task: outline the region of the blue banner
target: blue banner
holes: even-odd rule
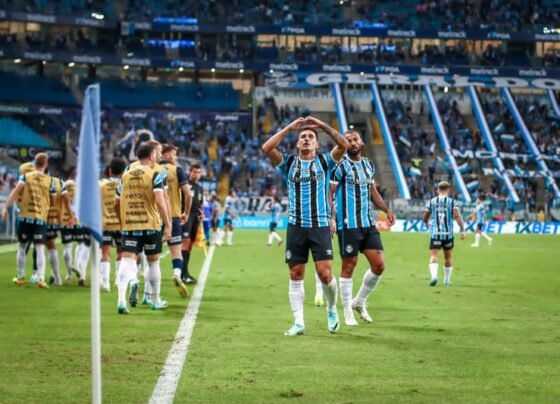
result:
[[[268,229],[271,222],[271,216],[239,216],[233,220],[233,224],[234,228],[241,229]],[[279,230],[283,230],[287,229],[288,219],[287,217],[280,217],[277,228]]]

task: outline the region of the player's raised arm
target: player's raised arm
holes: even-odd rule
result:
[[[375,206],[379,209],[386,213],[390,226],[394,225],[395,221],[395,217],[393,213],[387,205],[378,191],[375,184],[372,184],[371,189],[371,199]]]
[[[454,218],[457,222],[460,228],[461,234],[461,239],[464,239],[465,237],[465,231],[463,219],[459,211],[458,207],[454,207],[453,210],[453,214]]]
[[[16,199],[20,194],[22,191],[24,187],[25,183],[21,181],[17,183],[16,187],[12,190],[7,199],[2,209],[2,220],[6,220],[8,216],[8,208]]]
[[[331,152],[331,155],[335,161],[339,161],[343,156],[349,146],[349,144],[342,134],[324,122],[314,117],[310,116],[305,119],[305,124],[308,126],[316,126],[322,130],[334,141],[336,145]]]
[[[274,165],[280,164],[282,160],[282,155],[277,149],[277,148],[290,131],[297,130],[304,125],[305,119],[301,117],[293,121],[275,134],[265,142],[262,146],[262,150],[271,160]]]

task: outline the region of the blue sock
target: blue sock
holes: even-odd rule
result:
[[[183,260],[178,258],[173,258],[175,259],[172,259],[173,272],[174,274],[178,272],[180,275],[183,265]]]

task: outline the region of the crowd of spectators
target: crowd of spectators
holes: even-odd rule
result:
[[[511,0],[399,0],[392,2],[381,0],[316,0],[303,2],[294,0],[286,0],[254,2],[249,0],[217,0],[209,2],[186,2],[178,0],[151,1],[141,0],[125,0],[123,8],[118,10],[114,3],[106,0],[57,1],[43,0],[27,0],[15,2],[4,0],[0,0],[0,8],[32,12],[90,17],[92,13],[99,13],[104,15],[106,19],[131,21],[152,20],[159,17],[191,18],[203,23],[218,24],[226,22],[230,24],[254,24],[288,26],[325,25],[351,27],[355,25],[363,26],[367,24],[392,28],[413,29],[464,30],[478,29],[507,32],[508,31],[537,30],[553,21],[560,21],[560,5],[554,0],[521,1]]]

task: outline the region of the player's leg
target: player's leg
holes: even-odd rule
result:
[[[130,282],[136,278],[137,266],[137,255],[142,248],[141,241],[138,236],[134,236],[130,234],[126,233],[122,235],[122,255],[118,273],[118,314],[127,314],[129,313],[126,300],[126,293]]]
[[[78,284],[81,286],[85,286],[86,277],[90,254],[91,238],[89,232],[86,228],[81,228],[81,241],[78,246],[80,250],[79,254],[79,258],[78,269],[80,276]]]
[[[188,284],[196,284],[197,280],[192,276],[189,271],[189,267],[190,257],[194,240],[195,240],[198,229],[199,224],[194,215],[189,215],[189,218],[185,224],[182,228],[182,245],[181,250],[182,258],[181,279],[183,283]]]
[[[72,260],[73,254],[72,255],[73,234],[72,230],[68,228],[63,228],[61,231],[62,242],[63,246],[63,258],[65,263],[67,274],[65,278],[69,282],[72,278],[72,270],[73,264]]]
[[[148,261],[148,270],[145,282],[150,282],[152,292],[151,299],[152,303],[151,310],[160,310],[165,309],[168,305],[167,301],[160,299],[161,285],[160,255],[162,250],[162,232],[156,232],[156,233],[145,236],[146,241],[144,245],[146,254]]]
[[[431,278],[429,284],[430,286],[434,286],[437,284],[438,272],[438,264],[439,252],[441,248],[442,242],[441,240],[435,240],[431,239],[430,244],[430,251],[429,270]]]
[[[332,267],[333,253],[331,233],[329,227],[317,228],[307,229],[309,244],[315,264],[315,268],[318,275],[322,282],[323,288],[323,292],[326,298],[327,304],[327,321],[329,331],[334,333],[339,330],[340,326],[336,305],[338,292],[336,279],[332,275]]]
[[[480,240],[482,227],[482,224],[478,223],[477,226],[475,234],[475,240],[473,244],[471,244],[471,247],[479,247]]]
[[[481,227],[481,236],[485,238],[487,241],[489,246],[491,245],[493,240],[486,232],[484,228],[484,224],[482,224]]]
[[[103,234],[103,239],[101,249],[101,258],[99,267],[100,271],[101,283],[101,290],[108,292],[110,291],[110,270],[111,272],[110,263],[110,252],[113,240],[113,236],[112,232],[105,231]]]
[[[35,246],[31,241],[28,248],[32,248],[32,274],[30,278],[30,283],[37,283],[39,280],[37,264],[37,252]]]
[[[353,309],[357,311],[360,316],[364,321],[369,322],[373,321],[367,309],[366,303],[368,298],[377,286],[385,269],[385,262],[382,242],[379,232],[376,228],[369,228],[366,230],[362,230],[364,236],[360,244],[360,250],[364,255],[368,261],[369,267],[364,274],[361,287],[352,304]]]
[[[18,238],[17,265],[17,276],[13,281],[20,286],[24,284],[25,275],[26,271],[26,263],[28,250],[32,234],[29,230],[29,223],[22,221],[18,221],[17,231],[18,233]]]
[[[444,275],[444,285],[450,285],[452,284],[451,280],[451,276],[453,271],[452,256],[453,246],[449,248],[444,247],[444,256],[445,260]]]
[[[288,265],[290,274],[289,283],[289,300],[294,318],[294,325],[283,335],[290,336],[302,335],[305,333],[304,310],[304,301],[305,297],[304,282],[305,266],[307,262],[309,251],[304,231],[305,230],[289,224],[287,234],[286,253],[286,257],[285,261]]]
[[[182,237],[182,228],[180,218],[176,217],[172,219],[172,227],[171,236],[167,243],[172,259],[172,280],[182,298],[188,296],[188,291],[185,285],[181,279],[181,277],[183,266],[183,258],[181,249]]]
[[[57,229],[50,229],[47,231],[46,244],[47,248],[47,252],[51,270],[51,276],[49,282],[51,284],[55,284],[58,286],[62,286],[62,281],[60,273],[58,252],[56,244]]]
[[[279,225],[275,222],[273,222],[272,231],[272,236],[274,240],[276,240],[279,246],[281,245],[283,241],[281,237],[278,235],[277,230],[277,225]]]
[[[233,224],[231,218],[229,221],[227,236],[227,244],[228,246],[232,246],[233,245],[232,241],[234,230]]]
[[[33,224],[33,238],[35,245],[35,249],[37,253],[36,261],[37,265],[37,272],[38,280],[37,285],[41,288],[49,288],[45,280],[46,261],[45,254],[45,248],[47,228],[47,224]]]
[[[209,247],[211,238],[210,240],[211,235],[210,232],[211,226],[211,222],[208,220],[204,220],[203,223],[203,229],[206,241],[206,245]]]
[[[323,286],[322,282],[319,276],[315,270],[314,274],[315,282],[315,297],[314,301],[316,306],[318,307],[322,307],[324,305]]]
[[[339,279],[339,284],[345,324],[349,326],[357,326],[358,324],[354,317],[352,309],[352,305],[353,283],[352,276],[358,260],[358,256],[361,230],[349,229],[337,231],[337,237],[339,246],[339,250],[341,258],[341,271]]]

